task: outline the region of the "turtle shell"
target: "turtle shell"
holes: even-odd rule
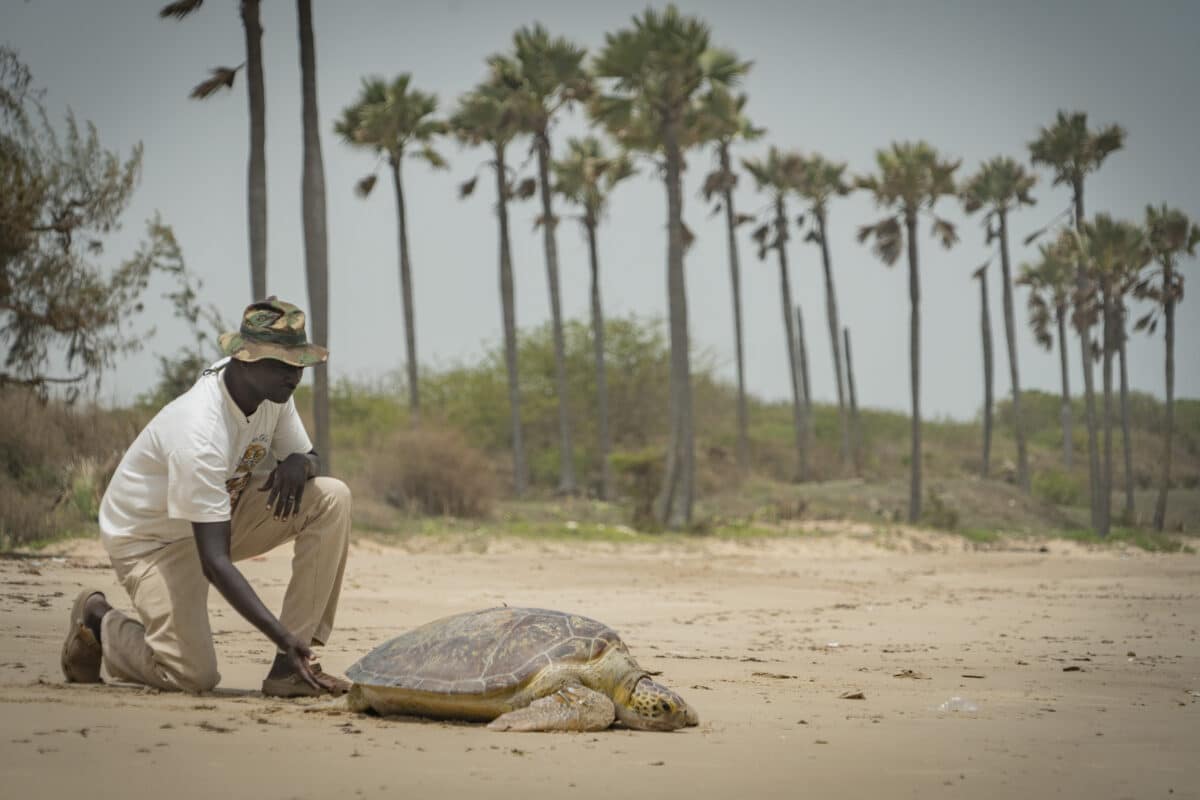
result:
[[[448,616],[407,632],[381,644],[349,668],[346,675],[358,684],[452,695],[489,695],[514,690],[526,684],[544,668],[551,665],[584,664],[595,660],[612,647],[625,648],[616,632],[607,626],[589,618],[553,610],[501,607]]]

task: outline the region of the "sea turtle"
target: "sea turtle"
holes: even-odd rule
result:
[[[667,731],[698,723],[696,712],[677,694],[652,680],[636,662],[615,631],[598,621],[565,612],[532,608],[498,607],[445,617],[405,633],[378,646],[348,669],[347,675],[354,683],[347,699],[352,710],[490,722],[490,729],[522,731],[561,730],[584,731],[603,730],[616,720],[633,729]]]

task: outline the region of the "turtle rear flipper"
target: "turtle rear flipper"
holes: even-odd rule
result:
[[[615,707],[609,696],[577,684],[569,684],[553,694],[537,699],[528,706],[503,714],[488,725],[490,730],[507,731],[597,731],[607,729],[615,720]]]

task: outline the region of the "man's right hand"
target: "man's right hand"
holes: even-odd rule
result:
[[[310,647],[294,636],[289,634],[285,652],[287,662],[302,679],[314,689],[331,693],[338,693],[338,684],[334,679],[320,671],[313,671],[312,666],[313,654]]]

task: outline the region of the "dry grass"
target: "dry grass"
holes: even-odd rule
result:
[[[490,462],[482,453],[469,445],[462,434],[454,430],[427,426],[393,435],[383,447],[371,453],[367,459],[366,479],[376,495],[395,507],[411,513],[469,518],[485,517],[490,513],[496,499],[496,482]]]
[[[29,543],[86,525],[96,517],[100,497],[125,447],[136,435],[143,420],[134,412],[111,412],[93,408],[73,408],[54,401],[43,402],[27,390],[11,387],[0,390],[0,407],[5,408],[6,424],[0,426],[0,549]]]

